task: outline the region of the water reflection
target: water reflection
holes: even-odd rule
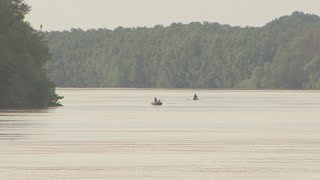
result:
[[[34,137],[38,135],[41,135],[41,133],[35,133],[39,130],[46,127],[48,123],[44,121],[46,120],[37,120],[37,117],[45,117],[50,113],[52,112],[52,109],[14,109],[12,110],[1,110],[0,113],[0,141],[3,140],[26,140],[30,138],[30,137]]]

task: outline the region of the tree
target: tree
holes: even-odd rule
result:
[[[306,14],[299,12],[295,12],[291,15],[282,17],[258,28],[248,27],[243,28],[215,23],[192,23],[188,24],[174,23],[168,27],[158,26],[151,28],[118,28],[113,31],[107,29],[91,30],[84,31],[79,29],[69,31],[45,33],[54,59],[48,65],[50,78],[60,86],[87,87],[133,87],[184,88],[248,88],[253,89],[257,88],[292,89],[315,88],[317,73],[312,67],[317,65],[308,65],[320,52],[319,37],[320,20],[318,16]]]
[[[60,105],[57,101],[62,98],[55,93],[55,85],[48,80],[46,72],[46,63],[50,58],[50,54],[44,38],[44,34],[35,30],[26,22],[24,20],[25,15],[29,12],[30,8],[23,0],[0,0],[0,108],[7,107],[43,107]]]

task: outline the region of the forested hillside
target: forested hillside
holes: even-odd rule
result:
[[[279,18],[259,28],[248,27],[244,28],[214,23],[207,23],[173,24],[167,28],[160,25],[150,28],[124,28],[120,27],[114,30],[101,29],[84,31],[80,29],[74,29],[62,32],[49,32],[46,36],[54,59],[48,65],[50,76],[58,86],[67,87],[141,87],[176,88],[244,88],[257,89],[261,88],[284,89],[313,89],[320,88],[320,20],[318,16],[295,12],[291,15]]]
[[[23,0],[0,0],[0,108],[25,108],[55,106],[60,105],[57,101],[61,98],[56,94],[54,84],[49,81],[46,74],[46,64],[50,57],[49,50],[44,39],[44,34],[33,29],[24,19],[30,8]]]

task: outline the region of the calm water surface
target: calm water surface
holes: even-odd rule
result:
[[[218,179],[253,180],[262,179],[266,180],[275,179],[320,180],[320,91],[196,91],[202,100],[195,102],[191,100],[195,91],[187,90],[146,90],[60,89],[59,94],[66,96],[63,101],[64,107],[40,110],[6,110],[0,111],[0,179],[123,179],[127,180],[138,179],[172,179],[176,180],[197,179]],[[165,104],[161,107],[154,107],[149,104],[155,96],[159,97]]]

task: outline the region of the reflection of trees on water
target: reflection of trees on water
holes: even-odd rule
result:
[[[37,135],[36,134],[34,130],[45,126],[45,123],[38,120],[30,119],[30,118],[43,115],[43,113],[48,113],[48,109],[44,109],[40,110],[10,110],[0,111],[0,141],[3,140],[15,140],[26,139],[33,135]]]
[[[14,130],[16,129],[21,129],[27,127],[28,127],[28,123],[24,121],[14,120],[0,120],[0,141],[3,140],[13,140],[22,139],[24,135],[20,133],[13,133],[18,131]]]

